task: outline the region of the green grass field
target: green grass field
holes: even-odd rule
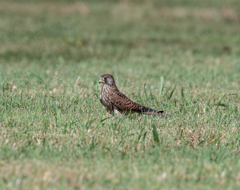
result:
[[[81,1],[24,1],[2,0],[0,8],[0,128],[0,189],[57,189],[206,189],[240,189],[240,28],[240,0],[210,0],[196,1],[158,0],[139,1],[135,0]],[[101,87],[98,83],[99,76],[107,72],[113,75],[120,90],[133,100],[143,105],[160,110],[164,110],[171,116],[166,119],[156,117],[136,115],[118,117],[109,115],[98,100]]]

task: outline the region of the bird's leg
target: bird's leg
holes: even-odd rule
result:
[[[106,110],[109,114],[114,115],[114,112],[109,110],[107,107]]]

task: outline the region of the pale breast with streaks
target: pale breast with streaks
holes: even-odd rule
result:
[[[113,111],[113,106],[109,99],[108,99],[110,91],[109,86],[105,85],[102,87],[100,98],[100,102],[111,111]]]

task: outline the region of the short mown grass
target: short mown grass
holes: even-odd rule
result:
[[[233,0],[226,2],[222,0],[198,1],[147,1],[17,1],[1,1],[0,12],[0,121],[0,189],[215,189],[239,189],[240,185],[240,58],[240,29],[239,4],[238,0]],[[101,87],[98,83],[99,76],[105,73],[111,73],[115,78],[118,88],[130,98],[143,105],[160,110],[165,110],[169,117],[161,118],[141,115],[119,116],[109,116],[99,101],[99,92]]]

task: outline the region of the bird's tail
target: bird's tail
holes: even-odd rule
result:
[[[162,111],[154,110],[154,109],[143,106],[142,105],[141,111],[143,114],[150,115],[158,116],[165,117],[166,115],[164,111]]]

